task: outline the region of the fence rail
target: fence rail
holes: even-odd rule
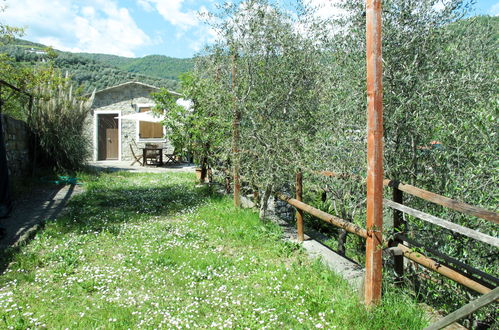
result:
[[[421,253],[415,251],[409,247],[402,244],[398,244],[397,248],[401,250],[403,254],[403,256],[411,260],[428,269],[436,272],[452,280],[477,292],[483,294],[490,292],[492,290],[487,287],[481,284],[438,262],[432,259],[427,257]]]
[[[383,184],[385,186],[393,188],[428,201],[460,212],[469,215],[484,219],[494,223],[499,224],[499,213],[475,206],[440,195],[417,187],[394,180],[384,179]],[[365,181],[365,178],[357,175],[333,172],[331,171],[322,171],[316,173],[329,177],[335,177],[341,179],[350,179],[358,181]]]
[[[494,223],[499,224],[499,213],[493,212],[480,207],[470,205],[435,193],[410,185],[401,183],[393,180],[385,179],[383,183],[388,186],[425,200],[460,212],[469,215],[484,219]]]
[[[494,246],[499,248],[499,239],[482,233],[472,229],[458,225],[449,221],[440,218],[420,211],[406,206],[402,204],[392,201],[384,199],[384,204],[389,207],[393,209],[397,210],[415,217],[419,219],[433,224],[454,232]]]
[[[485,273],[449,256],[422,245],[415,241],[404,236],[406,223],[403,217],[404,213],[454,232],[494,246],[499,248],[499,239],[472,229],[465,227],[409,207],[403,204],[404,193],[406,193],[465,214],[475,216],[499,224],[499,214],[482,208],[474,206],[410,185],[393,180],[383,179],[384,186],[392,188],[392,200],[383,199],[384,205],[393,209],[394,237],[388,240],[383,236],[379,243],[384,247],[390,246],[394,261],[394,267],[400,281],[404,272],[403,258],[404,257],[430,270],[438,273],[460,284],[481,294],[489,294],[492,290],[496,291],[499,279],[489,274]],[[297,209],[297,232],[298,240],[302,241],[304,236],[303,229],[303,212],[304,212],[365,239],[374,234],[356,224],[327,213],[307,204],[302,201],[303,187],[303,175],[300,171],[296,176],[295,186],[296,190],[296,199],[282,193],[276,193],[277,197]],[[324,176],[365,182],[365,179],[357,175],[343,174],[327,171],[314,172]],[[447,262],[451,263],[454,267],[434,260],[415,250],[411,246],[422,248]],[[481,279],[473,278],[469,277],[478,275]],[[468,273],[463,272],[458,268],[465,269]]]
[[[357,235],[363,238],[367,238],[367,230],[363,228],[352,223],[335,216],[327,213],[311,206],[291,197],[281,193],[275,195],[280,199],[284,201],[298,209],[310,214],[324,221],[341,228],[349,232]]]

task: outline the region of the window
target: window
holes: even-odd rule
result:
[[[149,140],[154,139],[154,140],[163,139],[164,135],[164,131],[163,126],[159,123],[143,121],[139,121],[138,126],[139,139],[145,139]],[[139,112],[146,112],[151,111],[151,106],[146,106],[144,107],[138,107]]]

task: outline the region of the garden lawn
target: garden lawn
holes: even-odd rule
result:
[[[359,296],[341,279],[316,261],[311,261],[297,244],[282,241],[280,228],[271,223],[260,221],[256,213],[250,210],[235,210],[228,198],[211,194],[208,187],[196,187],[193,174],[186,173],[143,174],[119,173],[109,174],[83,174],[86,192],[72,199],[65,215],[47,224],[27,245],[4,253],[4,261],[10,263],[0,278],[0,328],[158,328],[266,328],[419,329],[427,324],[423,311],[411,299],[390,289],[385,295],[382,306],[367,311],[359,301]]]

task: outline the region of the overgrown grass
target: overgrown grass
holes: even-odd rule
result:
[[[72,200],[67,215],[49,224],[27,245],[9,256],[11,263],[0,279],[0,328],[179,328],[265,328],[420,329],[427,324],[423,311],[407,297],[392,291],[386,293],[382,305],[369,311],[359,302],[359,296],[342,280],[317,261],[310,260],[297,244],[282,241],[280,229],[271,223],[261,222],[251,210],[234,210],[229,199],[211,194],[208,187],[196,187],[192,174],[136,174],[118,173],[84,177],[88,191]]]

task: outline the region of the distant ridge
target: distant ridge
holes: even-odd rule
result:
[[[98,61],[105,64],[116,67],[122,70],[129,72],[138,73],[160,78],[178,80],[178,76],[181,74],[192,70],[193,66],[193,59],[182,59],[169,57],[162,55],[151,55],[140,58],[131,58],[112,55],[88,53],[76,53],[80,56]]]
[[[130,81],[139,81],[156,86],[174,90],[178,90],[178,75],[191,70],[193,66],[193,59],[180,59],[159,55],[153,55],[140,58],[130,58],[112,55],[87,53],[74,53],[55,50],[57,56],[54,60],[55,66],[69,73],[74,81],[83,87],[86,92],[96,89],[102,89]],[[47,60],[48,54],[43,51],[48,46],[20,39],[16,39],[0,47],[0,52],[9,54],[18,62],[25,65],[35,65],[40,62]]]

